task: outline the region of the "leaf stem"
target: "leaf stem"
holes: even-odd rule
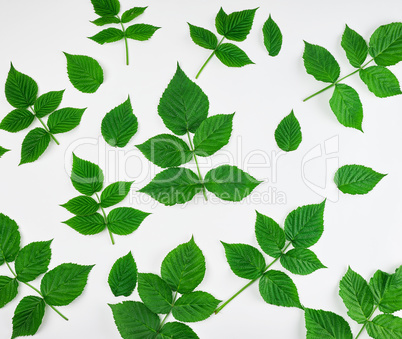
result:
[[[42,119],[37,116],[33,108],[31,107],[30,107],[32,111],[32,112],[34,115],[40,122],[44,128],[51,137],[56,143],[57,145],[61,145],[60,144],[58,141],[50,131],[46,125],[42,120]]]
[[[170,310],[163,319],[159,326],[157,333],[159,334],[160,331],[165,323],[173,308],[177,298],[178,292],[176,291],[172,301],[171,309]]]
[[[200,171],[198,162],[194,147],[192,142],[191,139],[189,132],[187,130],[188,141],[189,139],[190,148],[193,154],[194,159],[196,164],[198,175],[199,178],[202,184],[202,189],[205,200],[208,201],[207,194],[206,196],[206,191],[204,181]]]
[[[362,327],[356,336],[355,339],[357,339],[361,334],[365,328],[367,324],[370,320],[372,316],[379,306],[378,304],[373,310],[367,320],[363,325]]]
[[[334,86],[345,79],[355,74],[365,67],[374,60],[372,59],[366,63],[356,70],[338,80],[324,88],[313,94],[304,99],[303,102],[305,102],[310,99],[321,93]]]
[[[128,43],[126,35],[126,32],[122,22],[121,23],[121,19],[118,15],[117,17],[120,21],[120,24],[122,28],[125,44],[126,60],[126,64],[128,67],[129,63],[129,58]]]
[[[224,41],[225,37],[223,37],[211,54],[202,66],[196,76],[195,79],[199,79],[198,78],[205,67],[215,54],[217,50],[222,43]]]
[[[105,212],[102,206],[100,206],[100,208],[102,212],[104,220],[105,223],[109,233],[109,235],[113,246],[115,243],[114,239],[113,234],[107,226],[107,217]],[[101,201],[99,196],[96,192],[95,194],[99,203],[100,205],[101,203]]]
[[[44,298],[43,294],[36,288],[27,282],[23,282],[19,280],[18,281],[17,275],[13,270],[7,261],[5,261],[6,264],[9,269],[14,276],[17,281],[21,282],[32,289],[36,292],[43,298]],[[64,319],[67,321],[70,320],[65,316],[53,306],[46,303],[49,306],[58,314]]]

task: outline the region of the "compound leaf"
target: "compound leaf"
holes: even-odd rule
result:
[[[373,66],[366,68],[359,71],[360,77],[364,83],[368,86],[368,89],[378,97],[382,98],[397,95],[402,93],[400,87],[399,82],[395,75],[391,71],[386,68],[382,66]]]
[[[264,44],[267,50],[269,55],[273,57],[278,55],[281,49],[282,43],[282,34],[280,30],[280,29],[276,23],[271,17],[271,15],[269,15],[269,17],[266,22],[265,22],[262,30],[264,39]]]
[[[27,163],[33,162],[39,158],[44,152],[48,146],[50,142],[50,136],[48,132],[42,128],[36,128],[31,130],[24,139],[22,144],[21,153],[21,160],[19,165]]]
[[[366,42],[362,36],[355,31],[350,28],[346,25],[342,38],[341,45],[345,51],[348,59],[350,63],[353,67],[358,68],[363,64],[367,57],[368,53],[368,47]]]
[[[37,117],[41,118],[51,113],[56,110],[59,106],[62,100],[65,89],[60,91],[54,91],[48,92],[40,96],[39,96],[34,105],[34,111]]]
[[[147,216],[151,214],[133,208],[127,207],[122,207],[111,210],[107,217],[107,228],[113,233],[119,235],[126,235],[130,234],[136,230]]]
[[[102,192],[100,199],[100,206],[104,208],[106,208],[115,205],[123,200],[128,194],[131,188],[131,186],[133,182],[126,182],[120,181],[111,184],[105,188]]]
[[[73,185],[76,190],[82,194],[89,196],[93,195],[93,194],[102,190],[104,177],[102,171],[99,166],[95,164],[85,160],[78,158],[73,152],[73,164],[71,176],[71,180]]]
[[[275,139],[277,143],[278,147],[284,151],[288,152],[296,150],[300,144],[302,140],[302,136],[301,129],[299,122],[292,111],[292,112],[281,121],[275,131]]]
[[[177,320],[185,322],[196,322],[204,320],[208,318],[214,311],[220,302],[220,300],[218,300],[210,294],[206,292],[198,291],[197,291],[182,295],[175,303],[172,309],[172,314]]]
[[[124,296],[128,297],[132,294],[136,286],[137,280],[137,267],[134,259],[130,251],[127,255],[120,258],[113,265],[108,277],[108,283],[114,296]]]

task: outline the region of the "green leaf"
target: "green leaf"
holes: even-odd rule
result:
[[[17,279],[13,279],[6,276],[0,276],[0,308],[4,307],[5,305],[11,301],[17,296],[18,292],[18,284],[19,286]]]
[[[217,37],[210,31],[201,27],[195,26],[188,23],[190,31],[190,36],[194,43],[204,48],[208,49],[213,50],[217,47],[218,43]]]
[[[140,339],[155,338],[160,325],[160,319],[156,314],[152,312],[142,303],[133,301],[125,301],[119,304],[109,304],[112,310],[115,323],[122,338],[125,339]]]
[[[393,313],[398,311],[402,309],[402,266],[400,266],[395,273],[390,276],[387,282],[387,285],[381,300],[380,299],[379,308],[383,313]]]
[[[38,86],[34,80],[30,77],[24,74],[17,71],[11,62],[10,68],[7,79],[5,85],[5,93],[7,101],[15,108],[27,108],[35,103],[37,96],[38,90]]]
[[[351,87],[347,85],[343,84],[336,84],[333,94],[329,102],[331,108],[340,123],[346,127],[351,127],[362,131],[363,109],[358,93]]]
[[[386,66],[394,65],[401,61],[402,61],[402,23],[393,23],[381,26],[375,30],[370,39],[369,46],[369,53],[374,59],[377,65]]]
[[[224,23],[223,27],[223,31],[217,33],[224,35],[223,36],[228,39],[235,41],[244,41],[247,37],[250,32],[253,22],[255,14],[257,8],[253,9],[245,10],[237,12],[234,12],[226,16],[223,16],[218,13],[219,16],[224,18],[223,23]]]
[[[325,200],[320,204],[306,205],[298,208],[289,213],[287,217],[286,217],[284,229],[287,240],[291,241],[294,247],[298,247],[307,248],[315,244],[320,238],[323,232],[323,226],[324,220],[323,220],[325,204]]]
[[[158,112],[167,128],[171,130],[174,134],[183,135],[189,131],[194,133],[203,121],[207,118],[209,107],[209,102],[207,97],[203,92],[200,87],[190,80],[177,63],[177,69],[175,74],[161,97],[158,107]]]
[[[380,339],[397,339],[402,338],[402,319],[396,316],[385,314],[381,314],[376,316],[373,320],[368,322],[366,326],[368,334],[373,338]]]
[[[63,133],[67,132],[73,129],[79,125],[83,114],[87,108],[81,109],[73,108],[67,107],[69,108],[63,108],[52,113],[49,117],[47,124],[49,128],[50,133],[54,134]]]
[[[95,13],[102,17],[105,16],[113,16],[118,14],[120,10],[120,4],[118,0],[91,0],[91,2],[94,8]]]
[[[115,205],[123,200],[128,194],[131,188],[131,186],[133,182],[127,182],[119,181],[121,182],[116,182],[106,187],[103,191],[100,198],[101,201],[100,204],[101,207],[106,208]]]
[[[359,195],[366,194],[371,191],[386,174],[382,174],[375,171],[370,168],[360,165],[344,165],[337,170],[334,177],[334,181],[340,191],[346,194],[361,194]]]
[[[5,148],[1,146],[0,147],[0,158],[6,153],[10,151],[10,150]]]
[[[121,17],[121,22],[123,23],[127,23],[131,21],[140,15],[143,14],[147,7],[134,7],[124,12]]]
[[[143,154],[148,160],[159,166],[163,168],[171,167],[175,167],[188,162],[192,159],[193,155],[188,146],[183,140],[175,136],[168,134],[161,134],[151,138],[142,144],[136,146]]]
[[[22,299],[15,310],[12,322],[13,326],[12,338],[23,336],[34,335],[40,327],[45,311],[45,303],[43,299],[39,297],[33,296],[27,296]]]
[[[148,273],[140,273],[138,277],[138,292],[141,299],[148,308],[153,312],[159,314],[167,314],[171,311],[172,307],[173,298],[172,297],[172,291],[165,281],[158,276],[154,274]]]
[[[195,154],[201,156],[210,156],[216,152],[228,143],[231,135],[232,129],[232,125],[234,113],[228,115],[220,114],[210,117],[203,121],[195,133],[193,141],[194,143]]]
[[[69,79],[73,86],[78,90],[84,93],[92,93],[96,92],[99,87],[103,82],[103,70],[99,64],[96,60],[90,57],[82,55],[72,55],[64,52],[67,60],[67,71]]]
[[[377,270],[369,282],[369,285],[373,293],[374,299],[375,304],[378,305],[380,304],[385,293],[388,287],[389,281],[389,277],[390,279],[391,275],[387,273],[380,270]]]
[[[48,132],[42,128],[35,128],[28,133],[24,139],[22,144],[21,153],[21,160],[19,165],[33,162],[39,158],[44,152],[48,146],[50,142],[50,136]]]
[[[25,109],[15,109],[8,114],[4,117],[0,124],[0,129],[13,133],[18,132],[30,126],[34,120],[35,116],[29,111]]]
[[[368,86],[368,89],[378,97],[382,98],[397,95],[402,93],[400,87],[399,82],[395,75],[391,71],[386,68],[382,66],[372,66],[364,69],[360,69],[359,73],[360,77],[364,83]]]
[[[74,214],[78,216],[87,216],[93,214],[97,212],[99,208],[99,203],[94,200],[93,198],[86,196],[79,196],[70,200],[66,203],[62,205],[61,206],[67,209],[69,212]]]
[[[114,296],[124,296],[128,297],[132,294],[136,286],[137,280],[137,267],[131,252],[130,251],[127,255],[120,258],[113,265],[108,278],[108,283]]]
[[[334,83],[339,77],[340,73],[340,69],[339,65],[335,59],[329,51],[321,46],[310,44],[307,42],[305,42],[305,48],[303,56],[304,61],[304,65],[307,73],[311,75],[317,80],[330,83]]]
[[[50,245],[52,240],[49,241],[33,242],[21,249],[15,261],[15,271],[17,275],[17,279],[22,282],[29,282],[36,279],[38,276],[47,272],[48,268],[51,258],[51,252]]]
[[[258,243],[262,250],[267,254],[275,258],[279,258],[285,245],[285,234],[282,228],[272,219],[257,212],[255,227],[255,232]]]
[[[345,320],[345,319],[335,313],[321,310],[305,309],[305,323],[307,331],[306,339],[314,339],[318,338],[323,339],[354,339],[349,325]]]
[[[348,310],[348,315],[354,320],[360,324],[364,324],[369,318],[374,307],[374,300],[373,295],[367,282],[360,275],[355,272],[350,267],[340,282],[340,287],[339,294]]]
[[[104,16],[90,22],[98,26],[102,26],[110,24],[119,24],[120,22],[120,21],[117,17],[111,16]]]
[[[180,245],[167,254],[162,263],[161,268],[161,277],[170,287],[174,291],[176,291],[182,294],[191,292],[200,284],[204,277],[205,273],[205,259],[203,254],[192,238],[189,242]]]
[[[160,27],[153,26],[148,24],[136,24],[129,26],[126,30],[125,35],[126,37],[131,39],[141,41],[145,41],[151,38],[153,35]]]
[[[102,171],[99,166],[95,164],[85,160],[78,158],[73,152],[73,164],[71,176],[71,180],[73,185],[76,190],[82,194],[90,196],[96,192],[100,192],[102,190],[104,177]]]
[[[87,266],[69,263],[65,263],[60,265],[46,273],[42,279],[40,289],[47,304],[54,306],[64,306],[69,304],[81,295],[87,283],[88,276],[94,265]]]
[[[247,279],[253,280],[258,278],[264,273],[266,264],[263,255],[259,251],[259,250],[252,246],[244,244],[229,244],[221,242],[225,249],[225,254],[230,267],[234,274],[240,277]]]
[[[310,274],[317,270],[321,268],[326,268],[312,251],[304,248],[294,248],[287,252],[281,256],[280,261],[283,267],[288,270],[293,274],[306,275]]]
[[[62,100],[65,89],[60,91],[52,91],[44,94],[39,97],[36,101],[34,105],[34,111],[37,117],[41,118],[51,113],[56,110],[59,106]]]
[[[159,202],[167,206],[184,203],[191,200],[194,196],[194,195],[202,191],[202,185],[199,180],[199,179],[195,173],[189,169],[185,168],[169,168],[157,174],[149,184],[139,190],[138,192],[146,193]]]
[[[224,11],[222,7],[221,7],[215,19],[215,24],[217,31],[220,35],[224,35],[225,33],[225,27],[228,16]]]
[[[123,147],[127,145],[130,140],[134,135],[137,131],[138,127],[138,123],[137,118],[133,113],[132,105],[131,104],[129,96],[125,102],[111,110],[110,112],[106,114],[102,121],[101,130],[103,136],[106,142],[110,145],[114,147]]]
[[[296,150],[300,144],[302,140],[302,136],[301,129],[299,122],[295,116],[292,109],[292,112],[281,121],[275,131],[275,139],[277,143],[278,147],[284,151],[288,152]]]
[[[281,49],[282,43],[282,34],[280,30],[280,29],[276,23],[271,17],[271,15],[269,15],[269,17],[265,23],[262,29],[264,40],[264,44],[267,50],[269,55],[273,57],[278,55]]]
[[[101,31],[93,36],[88,38],[102,45],[106,43],[110,43],[118,41],[124,38],[124,34],[122,30],[115,28],[108,28]]]
[[[222,200],[235,201],[240,201],[251,193],[254,188],[258,186],[261,182],[257,180],[253,177],[235,166],[226,165],[222,165],[208,172],[205,177],[205,185],[206,189],[214,194]]]
[[[101,232],[105,229],[106,225],[103,216],[98,213],[94,213],[94,214],[86,216],[76,216],[62,222],[69,226],[78,232],[84,235],[92,235],[97,234]]]
[[[176,322],[169,322],[164,325],[160,331],[158,336],[157,339],[200,339],[197,335],[191,328],[186,325],[182,323]]]
[[[127,235],[133,233],[140,225],[146,217],[151,214],[133,208],[127,207],[122,207],[111,210],[107,217],[107,228],[113,233],[119,235]]]
[[[262,277],[259,282],[259,287],[260,293],[264,300],[268,303],[273,305],[289,307],[294,307],[303,308],[300,302],[299,297],[296,286],[291,279],[284,273],[280,271],[272,270],[268,270]]]
[[[4,214],[0,213],[0,265],[2,265],[6,262],[10,262],[14,261],[20,249],[20,235],[17,223]]]
[[[225,65],[229,67],[241,67],[250,64],[254,64],[243,50],[233,44],[229,43],[223,43],[216,49],[215,54],[220,61]]]
[[[353,67],[358,68],[363,64],[367,57],[368,53],[368,47],[366,42],[362,36],[355,31],[350,28],[346,25],[342,38],[341,45],[345,51],[348,59],[350,63]]]

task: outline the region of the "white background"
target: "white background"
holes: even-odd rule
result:
[[[37,162],[18,167],[21,143],[28,130],[13,134],[0,130],[0,145],[13,150],[0,158],[0,211],[16,220],[21,229],[23,246],[33,241],[53,239],[51,268],[63,262],[95,264],[83,295],[67,307],[58,308],[71,320],[67,323],[48,307],[36,339],[97,338],[119,338],[108,304],[125,300],[113,296],[107,285],[108,272],[116,259],[132,251],[140,272],[159,273],[161,261],[170,250],[193,237],[206,257],[207,266],[206,277],[199,287],[224,301],[247,282],[230,272],[220,240],[231,243],[241,242],[258,246],[254,236],[255,209],[282,224],[287,214],[298,206],[320,202],[329,196],[325,211],[325,230],[321,240],[311,248],[327,267],[307,276],[291,276],[298,288],[301,302],[307,307],[332,311],[345,317],[356,335],[361,326],[348,318],[338,291],[339,282],[349,265],[368,280],[378,268],[391,273],[401,262],[401,174],[402,170],[401,149],[402,100],[400,96],[384,99],[374,97],[356,75],[345,82],[357,89],[364,106],[363,133],[339,125],[328,104],[331,90],[305,103],[301,100],[325,86],[306,73],[302,62],[303,40],[326,47],[340,63],[342,76],[353,71],[339,43],[346,23],[367,39],[379,25],[401,20],[402,4],[399,0],[377,1],[328,1],[186,0],[122,1],[122,11],[135,6],[149,6],[145,13],[134,21],[163,27],[147,42],[129,41],[131,66],[125,66],[123,41],[102,46],[86,38],[102,29],[88,22],[97,18],[89,0],[12,0],[0,0],[0,83],[5,83],[11,60],[18,70],[33,77],[39,85],[39,94],[52,90],[66,89],[61,107],[88,107],[78,128],[58,136],[61,146],[53,144]],[[211,114],[236,112],[231,142],[221,151],[203,163],[203,175],[212,167],[228,162],[228,155],[234,155],[230,163],[245,169],[256,178],[264,180],[250,198],[240,203],[227,203],[211,198],[206,204],[201,195],[185,206],[166,207],[135,191],[148,183],[159,169],[149,163],[134,146],[159,133],[169,133],[156,111],[159,98],[173,75],[178,61],[186,74],[192,79],[210,52],[191,42],[187,22],[215,31],[214,19],[221,5],[227,13],[259,6],[249,39],[238,44],[256,64],[238,69],[227,68],[214,57],[197,82],[209,97]],[[83,236],[60,222],[73,216],[58,205],[78,195],[69,181],[72,150],[80,157],[100,164],[105,173],[106,184],[119,180],[135,180],[131,194],[120,206],[132,206],[152,213],[132,236],[116,237],[116,246],[111,245],[107,232],[92,236]],[[259,295],[258,286],[254,285],[229,304],[220,314],[191,326],[201,338],[305,338],[303,311],[295,308],[284,308],[266,304]],[[139,123],[139,131],[122,151],[105,145],[100,135],[101,120],[108,111],[125,100],[129,94]],[[373,191],[364,196],[337,195],[332,179],[337,166],[351,163],[362,164],[388,174]],[[105,82],[94,95],[79,93],[68,81],[63,52],[93,56],[104,68]],[[296,152],[279,156],[274,137],[275,126],[293,109],[302,126],[303,142]],[[269,58],[263,44],[261,29],[270,12],[282,30],[284,41],[279,57]],[[11,336],[11,319],[19,299],[34,292],[22,285],[17,299],[0,310],[0,338]],[[0,90],[0,119],[13,109]],[[329,139],[335,144],[333,154],[325,154],[324,142]],[[402,80],[402,66],[390,68]],[[323,154],[306,163],[317,152],[321,147]],[[136,291],[128,300],[139,300]],[[9,274],[4,265],[0,274]],[[282,269],[278,263],[273,269]],[[39,279],[32,284],[39,286]]]

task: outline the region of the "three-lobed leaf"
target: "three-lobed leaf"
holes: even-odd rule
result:
[[[35,116],[29,111],[26,109],[19,108],[12,111],[3,118],[0,124],[0,129],[2,129],[9,132],[14,133],[18,132],[30,126],[34,120]]]
[[[128,38],[135,40],[141,41],[145,41],[151,38],[156,31],[161,28],[152,25],[146,24],[135,24],[128,27],[127,28],[125,32],[125,36]]]
[[[45,312],[45,303],[43,299],[39,297],[35,296],[27,296],[22,299],[17,306],[15,310],[12,322],[13,326],[12,338],[23,336],[34,335],[38,330],[42,322],[43,317]]]
[[[62,205],[60,205],[69,211],[69,212],[74,214],[78,216],[87,216],[93,214],[97,212],[99,208],[99,203],[94,200],[93,198],[86,196],[79,196],[70,200],[66,203]]]
[[[124,34],[122,30],[115,28],[108,28],[99,32],[93,36],[88,38],[102,45],[106,43],[110,43],[118,41],[124,38]]]
[[[128,297],[132,294],[136,286],[137,280],[137,266],[130,251],[127,255],[120,258],[114,263],[108,277],[108,283],[114,296],[124,296]]]
[[[133,183],[134,182],[126,182],[120,181],[111,184],[104,189],[101,194],[100,199],[100,206],[104,208],[106,208],[115,205],[123,200],[128,194],[130,190]]]
[[[279,258],[285,245],[285,234],[283,230],[273,219],[269,217],[256,212],[257,214],[255,226],[255,232],[258,244],[265,253],[275,258]]]
[[[48,146],[50,142],[50,135],[45,129],[41,128],[35,128],[28,133],[24,139],[22,144],[21,153],[21,160],[19,165],[36,161],[44,152]]]
[[[185,322],[196,322],[204,320],[208,318],[214,311],[220,302],[220,300],[218,300],[210,294],[206,292],[199,291],[195,291],[182,295],[175,303],[172,309],[172,314],[177,320]]]
[[[150,214],[133,208],[127,207],[121,207],[112,210],[107,217],[107,226],[108,230],[115,234],[120,235],[126,235],[130,234],[136,230],[147,216]]]
[[[303,248],[294,248],[282,255],[280,259],[282,266],[294,274],[304,275],[308,275],[321,268],[327,268],[320,261],[315,254],[311,250]]]
[[[402,93],[400,87],[399,82],[395,75],[391,71],[385,67],[381,66],[372,66],[360,70],[359,73],[361,80],[367,85],[368,89],[378,97],[382,98],[397,95]]]
[[[229,67],[242,67],[249,64],[254,64],[247,55],[244,51],[235,45],[230,43],[223,43],[216,49],[215,54],[218,59],[225,65]]]
[[[4,262],[10,262],[14,261],[20,250],[20,235],[17,223],[12,219],[5,215],[0,212],[0,265],[4,265]]]
[[[102,190],[104,177],[102,171],[98,165],[82,159],[78,157],[73,153],[73,165],[71,175],[71,180],[73,185],[76,190],[82,194],[89,196],[93,195],[93,194]]]
[[[210,31],[201,27],[195,26],[188,23],[190,31],[190,36],[194,43],[204,48],[212,50],[215,50],[218,44],[218,41],[216,36]]]
[[[138,292],[141,299],[146,306],[153,312],[159,314],[167,314],[171,311],[173,299],[172,295],[172,291],[168,284],[162,279],[158,275],[150,273],[140,273],[138,276]]]
[[[49,128],[49,132],[52,134],[63,133],[67,132],[73,129],[79,125],[83,114],[87,108],[81,109],[74,108],[66,107],[68,108],[63,108],[56,111],[51,114],[48,119],[47,124]]]
[[[368,47],[366,42],[362,36],[355,31],[350,28],[346,25],[344,32],[342,36],[341,45],[344,50],[349,61],[352,66],[356,68],[360,68],[366,59],[368,54]]]
[[[0,276],[0,308],[4,307],[5,305],[11,301],[17,296],[18,292],[18,280],[14,278],[15,279],[5,276]]]
[[[64,92],[64,90],[60,90],[62,91],[53,91],[45,93],[38,97],[39,98],[35,101],[34,108],[35,115],[40,118],[41,118],[51,113],[56,110],[59,106],[62,100]]]
[[[302,136],[301,129],[299,122],[292,111],[292,112],[281,121],[275,131],[275,139],[278,147],[284,151],[288,152],[296,150],[300,144],[302,140]]]
[[[394,65],[401,61],[402,61],[402,23],[397,22],[381,26],[377,28],[370,38],[369,45],[369,53],[374,59],[377,65],[384,66],[389,66]]]
[[[280,29],[276,23],[272,18],[270,14],[269,17],[265,23],[264,24],[262,29],[264,40],[264,44],[267,50],[269,55],[273,57],[278,55],[281,49],[282,45],[282,40],[283,38]]]

